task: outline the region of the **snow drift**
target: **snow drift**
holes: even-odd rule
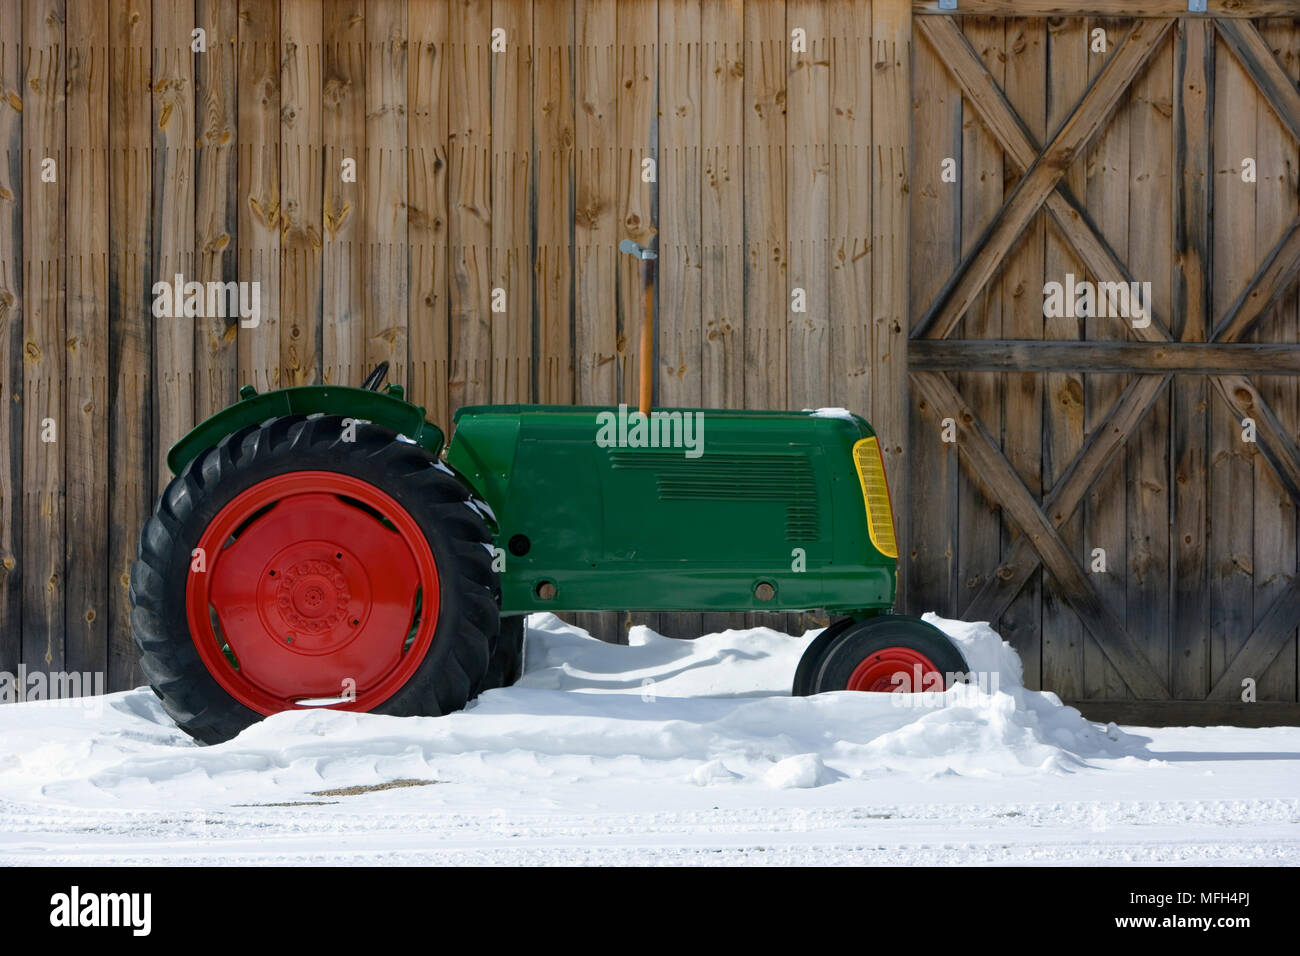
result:
[[[1090,722],[1051,694],[1024,689],[1019,657],[988,625],[926,617],[958,643],[978,681],[937,695],[838,693],[791,699],[788,688],[799,657],[816,632],[797,639],[765,629],[732,630],[691,641],[666,639],[643,627],[632,628],[629,647],[606,645],[547,613],[530,618],[525,676],[516,687],[486,693],[464,712],[441,718],[397,718],[317,710],[278,714],[219,746],[199,747],[175,727],[147,688],[108,696],[99,715],[51,702],[22,703],[0,709],[0,799],[92,806],[226,806],[400,779],[517,783],[521,781],[676,781],[711,787],[813,788],[884,775],[1002,777],[1073,772],[1093,759],[1143,755],[1145,739]]]

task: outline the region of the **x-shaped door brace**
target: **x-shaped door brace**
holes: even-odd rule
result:
[[[1066,171],[1098,135],[1175,21],[1139,19],[1048,145],[1042,150],[952,18],[926,17],[915,20],[1022,178],[995,218],[911,333],[911,338],[946,338],[992,277],[1036,213],[1043,205],[1087,269],[1098,277],[1133,278],[1063,182]],[[1041,563],[1057,579],[1069,604],[1138,698],[1169,699],[1169,689],[1125,627],[1106,605],[1058,532],[1172,378],[1169,374],[1136,375],[1039,505],[983,424],[942,371],[912,371],[913,380],[932,405],[955,412],[963,457],[996,496],[1021,534],[1010,554],[974,598],[965,615],[996,622]],[[1300,271],[1300,223],[1298,219],[1284,234],[1209,336],[1211,342],[1229,343],[1241,340],[1282,296]],[[1215,20],[1216,27],[1293,137],[1300,141],[1300,93],[1250,21]],[[1300,574],[1272,605],[1211,690],[1211,697],[1232,697],[1244,677],[1257,676],[1280,652],[1300,617]],[[1290,493],[1300,501],[1300,451],[1250,381],[1241,375],[1215,375],[1215,386],[1236,412],[1256,420],[1259,445]],[[1149,326],[1134,331],[1149,342],[1173,343],[1169,329],[1153,312]]]

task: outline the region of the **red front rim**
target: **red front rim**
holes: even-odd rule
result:
[[[415,674],[431,646],[439,609],[439,579],[431,548],[415,520],[392,498],[364,480],[333,472],[301,471],[266,479],[243,492],[221,510],[202,535],[187,579],[186,608],[190,632],[203,663],[222,687],[244,705],[266,716],[293,708],[325,706],[352,711],[369,711],[391,697]]]
[[[911,648],[900,646],[891,646],[872,653],[857,666],[849,678],[847,689],[855,691],[886,692],[901,692],[942,691],[944,687],[943,675],[927,656]]]

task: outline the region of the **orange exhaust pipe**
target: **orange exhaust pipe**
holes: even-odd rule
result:
[[[639,372],[639,412],[647,417],[651,411],[653,384],[654,316],[654,276],[656,254],[653,249],[642,246],[630,239],[624,239],[619,246],[620,252],[632,255],[641,260],[643,293],[643,322],[641,332]]]

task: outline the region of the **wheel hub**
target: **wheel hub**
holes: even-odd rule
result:
[[[341,641],[355,636],[370,599],[369,583],[363,569],[354,561],[344,562],[333,557],[338,546],[327,541],[292,545],[279,553],[262,576],[265,594],[259,605],[267,609],[264,622],[269,632],[280,630],[294,637],[293,648],[302,653],[330,650]],[[309,642],[300,638],[315,638]]]
[[[944,689],[944,677],[928,656],[911,648],[903,646],[891,646],[869,654],[853,671],[847,685],[847,690],[888,693],[911,693]]]
[[[332,472],[297,472],[270,478],[246,490],[223,508],[199,540],[208,556],[207,571],[190,573],[187,589],[187,614],[195,644],[209,671],[237,700],[266,715],[296,706],[296,701],[356,694],[346,709],[369,710],[397,691],[415,671],[431,643],[438,610],[438,574],[426,538],[409,514],[388,495],[363,480]]]

